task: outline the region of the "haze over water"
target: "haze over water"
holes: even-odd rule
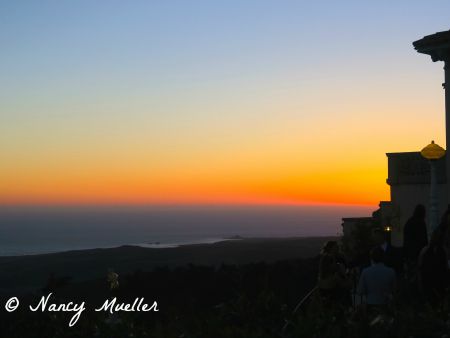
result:
[[[45,253],[80,249],[111,247],[130,244],[146,244],[158,242],[161,247],[186,243],[208,243],[235,236],[254,237],[326,236],[341,233],[341,217],[366,216],[376,208],[364,206],[188,206],[156,206],[48,207],[0,207],[0,255],[17,255]]]

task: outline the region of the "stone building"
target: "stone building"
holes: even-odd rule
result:
[[[356,227],[388,227],[391,232],[391,240],[393,245],[402,246],[403,242],[403,228],[407,219],[411,216],[416,205],[423,204],[427,209],[427,215],[431,214],[429,205],[430,195],[430,166],[427,160],[423,158],[419,152],[408,152],[404,153],[388,153],[388,177],[387,182],[390,187],[390,201],[380,202],[379,209],[373,213],[372,217],[358,218],[344,218],[342,223],[344,236],[349,237]],[[446,146],[450,146],[450,30],[429,35],[412,43],[418,53],[430,56],[433,62],[444,62],[444,72],[445,80],[443,87],[445,91],[446,124]],[[446,184],[446,177],[450,177],[450,156],[445,156],[436,162],[437,194],[438,216],[444,213],[450,206],[450,184]],[[428,217],[428,225],[431,223]]]
[[[387,153],[388,167],[388,177],[386,181],[390,188],[390,201],[381,201],[379,205],[379,209],[373,212],[372,217],[348,218],[343,218],[343,235],[348,237],[356,226],[390,228],[392,244],[398,246],[402,246],[403,242],[403,228],[407,220],[412,214],[414,209],[417,204],[423,204],[429,210],[428,206],[430,198],[430,166],[427,160],[423,158],[419,152],[406,152],[402,153]],[[445,175],[446,163],[444,157],[437,161],[436,166],[438,189],[438,211],[441,215],[447,208],[447,195]],[[426,224],[430,224],[429,220]]]

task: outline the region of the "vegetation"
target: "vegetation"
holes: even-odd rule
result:
[[[362,309],[344,308],[337,304],[328,304],[316,293],[293,315],[293,310],[299,301],[315,284],[317,273],[318,258],[299,260],[287,260],[278,262],[240,265],[224,265],[215,267],[189,265],[185,267],[173,269],[162,267],[149,272],[137,271],[131,274],[119,276],[119,287],[111,289],[106,279],[73,286],[72,290],[78,289],[79,294],[88,294],[86,290],[92,288],[96,290],[86,301],[91,305],[74,327],[69,328],[68,323],[73,313],[34,313],[24,308],[20,311],[9,313],[2,311],[0,321],[1,336],[12,338],[41,337],[121,337],[193,337],[197,338],[224,337],[242,338],[263,337],[347,337],[445,337],[450,330],[449,302],[445,301],[438,307],[423,306],[420,299],[411,297],[411,293],[415,293],[412,286],[405,281],[388,314],[367,316]],[[160,312],[123,312],[112,315],[108,313],[92,311],[93,306],[100,304],[103,291],[109,298],[116,297],[121,301],[132,303],[136,297],[144,297],[147,302],[157,301]],[[20,300],[24,303],[37,303],[41,295],[36,294]],[[58,290],[53,290],[59,301],[65,301],[68,296]]]

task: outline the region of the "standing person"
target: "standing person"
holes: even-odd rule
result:
[[[425,221],[426,211],[424,205],[418,204],[415,208],[413,215],[409,218],[405,225],[404,230],[404,245],[403,245],[405,257],[409,264],[416,265],[417,259],[422,249],[428,244],[428,240],[427,229]]]
[[[438,228],[439,228],[442,233],[443,241],[443,245],[449,259],[450,255],[450,209],[447,209],[445,213],[443,215],[441,219],[441,221]],[[449,262],[449,267],[450,265],[450,260]]]
[[[382,250],[383,254],[383,264],[395,270],[396,273],[399,274],[402,272],[403,265],[401,253],[400,249],[391,245],[390,238],[390,233],[380,228],[376,228],[373,232],[373,240],[374,244]]]
[[[369,310],[376,309],[385,310],[386,307],[396,287],[396,273],[393,269],[384,265],[384,256],[385,254],[383,250],[380,246],[377,246],[371,250],[370,254],[372,266],[366,268],[362,271],[358,285],[357,292],[360,296],[365,296],[365,302],[368,306]]]
[[[449,281],[449,270],[447,256],[444,246],[445,229],[441,225],[433,233],[430,242],[430,244],[423,248],[419,256],[418,266],[419,268],[419,286],[422,293],[427,301],[434,305],[438,304],[444,295]]]
[[[319,265],[318,290],[321,296],[327,301],[333,303],[344,305],[350,305],[349,286],[350,282],[346,275],[346,268],[339,251],[339,247],[337,241],[328,241],[324,246],[321,252],[321,257]]]

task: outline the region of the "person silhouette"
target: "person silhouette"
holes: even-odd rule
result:
[[[374,228],[372,234],[373,241],[375,246],[380,248],[383,252],[383,264],[388,267],[393,268],[397,274],[402,273],[402,267],[403,263],[401,255],[399,248],[393,247],[390,240],[390,233],[387,231],[380,228]]]
[[[445,225],[441,224],[432,234],[429,245],[423,248],[419,255],[418,263],[419,277],[419,287],[426,301],[427,301],[434,305],[438,304],[444,295],[449,282],[449,269],[447,255],[444,246],[444,237]]]
[[[426,211],[424,205],[418,204],[415,208],[413,215],[409,218],[404,227],[404,240],[403,249],[406,260],[412,265],[416,265],[419,254],[424,247],[428,245],[428,240],[427,229],[426,225],[425,220]]]
[[[388,303],[396,287],[396,274],[394,270],[384,264],[384,259],[385,253],[380,246],[376,246],[371,250],[370,255],[372,265],[363,270],[360,277],[357,289],[357,293],[362,296],[365,296],[365,302],[369,308],[380,309],[384,309]]]
[[[340,253],[339,246],[336,241],[328,241],[322,249],[319,266],[318,289],[320,294],[324,300],[331,303],[345,305],[345,306],[350,304],[350,294],[349,296],[350,281],[346,274],[346,268],[345,261]]]

